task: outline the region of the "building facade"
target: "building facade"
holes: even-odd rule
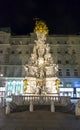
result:
[[[33,50],[33,48],[35,44],[34,39],[35,41],[36,37],[34,33],[29,34],[31,35],[19,36],[12,36],[11,33],[3,31],[0,31],[0,88],[5,87],[5,89],[1,89],[0,92],[1,96],[2,94],[3,96],[5,91],[7,95],[14,94],[22,94],[23,92],[23,80],[26,75],[24,68],[24,65],[28,63],[30,56]],[[58,69],[57,76],[60,80],[60,84],[59,87],[60,91],[60,95],[67,95],[73,97],[75,96],[78,97],[80,96],[80,55],[80,35],[48,35],[47,38],[46,42],[49,43],[50,47],[50,51],[53,57],[54,63],[57,64],[58,64]]]

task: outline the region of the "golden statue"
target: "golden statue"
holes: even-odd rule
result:
[[[34,31],[36,34],[38,32],[46,34],[44,35],[48,34],[48,28],[45,23],[46,22],[40,21],[42,20],[38,21],[37,19],[35,26]]]
[[[26,93],[27,87],[28,86],[27,79],[25,79],[23,80],[24,88],[24,93]]]
[[[56,79],[55,82],[57,92],[59,92],[59,88],[60,80],[58,79]]]

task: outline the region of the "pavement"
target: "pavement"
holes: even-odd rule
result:
[[[5,114],[5,110],[4,108],[0,108],[0,130],[80,130],[80,118],[75,116],[75,114],[69,113],[57,112],[53,112],[55,113],[48,111],[50,110],[35,110],[32,112],[27,111],[21,112],[19,112],[11,113],[7,115]]]

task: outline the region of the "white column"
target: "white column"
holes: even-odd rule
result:
[[[55,101],[51,100],[51,112],[55,112],[55,109],[54,102]]]
[[[30,107],[29,108],[30,112],[33,112],[33,103],[34,102],[30,101]]]

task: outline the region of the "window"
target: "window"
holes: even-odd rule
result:
[[[0,44],[4,44],[3,43],[0,39]]]
[[[22,69],[19,65],[19,67],[15,67],[14,72],[14,76],[17,77],[21,76],[22,74]]]
[[[78,70],[76,69],[74,69],[74,76],[78,76]]]
[[[27,52],[26,50],[26,54],[29,54],[28,50]]]
[[[18,54],[21,54],[23,52],[19,51]]]
[[[3,64],[4,62],[4,56],[0,54],[0,64]]]
[[[59,69],[58,72],[59,72],[59,76],[62,76],[62,69]]]
[[[53,50],[50,49],[50,53],[53,53]]]
[[[57,44],[60,44],[60,41],[57,41]]]
[[[15,54],[14,50],[13,52],[12,50],[11,54]]]
[[[21,46],[23,42],[21,41],[19,41],[19,43]]]
[[[6,71],[8,72],[6,73],[8,77],[13,77],[14,75],[14,67],[10,66],[11,67],[8,67]]]
[[[67,60],[64,62],[67,64],[69,64],[69,61]]]
[[[0,53],[3,53],[2,49],[1,51],[0,49]]]
[[[65,51],[65,54],[68,54],[68,51]]]
[[[70,76],[70,69],[66,69],[66,76]]]
[[[67,44],[66,40],[65,42],[64,40],[64,44]]]
[[[61,64],[61,60],[58,60],[58,64]]]
[[[26,44],[29,45],[30,43],[28,40]],[[33,44],[35,43],[34,41]]]
[[[64,85],[64,83],[60,81],[59,87],[63,87]]]
[[[72,50],[72,54],[76,54],[75,50]]]
[[[66,82],[66,87],[72,87],[72,83],[70,82]]]
[[[62,52],[59,51],[56,53],[60,54]]]

